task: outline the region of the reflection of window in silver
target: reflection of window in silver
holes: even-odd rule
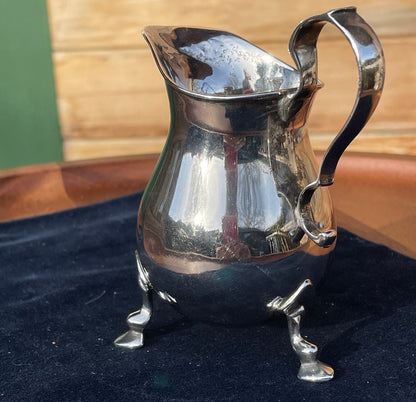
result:
[[[188,45],[174,49],[187,57],[187,63],[198,62],[198,66],[206,65],[212,71],[201,74],[193,73],[190,86],[193,91],[198,93],[222,95],[235,95],[277,91],[282,87],[286,88],[298,86],[299,82],[298,72],[289,66],[244,40],[228,33],[220,33],[214,37],[210,37],[208,30],[204,37],[204,30],[198,30],[201,37],[199,42],[192,42]]]
[[[183,157],[176,182],[176,186],[169,209],[169,217],[175,221],[180,221],[185,224],[191,224],[198,227],[202,227],[206,230],[221,230],[222,218],[225,213],[225,200],[226,196],[225,175],[223,167],[223,160],[216,156],[198,155],[193,155],[187,152]],[[206,197],[215,187],[216,191],[216,196],[210,199],[209,208],[207,208]]]
[[[269,243],[270,249],[270,253],[274,254],[283,253],[291,250],[290,243],[290,241],[286,233],[280,232],[275,232],[265,237],[267,238],[266,239]]]
[[[265,230],[275,227],[279,222],[281,226],[287,225],[292,226],[295,221],[291,204],[287,196],[276,189],[276,178],[267,163],[257,159],[251,162],[238,164],[238,189],[237,200],[239,223],[239,227],[244,228],[255,228]]]

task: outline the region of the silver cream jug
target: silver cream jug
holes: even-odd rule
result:
[[[127,317],[130,330],[115,340],[116,345],[135,349],[143,345],[143,331],[152,316],[152,296],[156,295],[172,305],[190,319],[232,325],[244,325],[265,320],[278,312],[287,315],[291,343],[301,362],[298,378],[316,382],[332,379],[334,370],[317,359],[317,347],[301,338],[299,326],[304,311],[302,300],[306,290],[322,278],[335,243],[337,234],[330,197],[326,187],[332,184],[337,163],[342,153],[368,121],[378,102],[384,82],[384,58],[379,40],[366,22],[351,7],[333,10],[301,21],[289,41],[289,49],[296,65],[295,69],[241,38],[228,32],[196,28],[151,26],[144,28],[144,34],[166,83],[171,111],[171,126],[165,147],[143,196],[139,210],[136,254],[142,300],[142,308]],[[349,118],[330,146],[318,168],[308,137],[306,121],[315,94],[322,86],[317,76],[317,41],[320,31],[328,21],[339,28],[351,45],[358,65],[359,77],[357,97]]]

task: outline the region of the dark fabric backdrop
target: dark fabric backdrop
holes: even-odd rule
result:
[[[1,337],[0,352],[0,401],[93,401],[97,400],[176,401],[314,401],[372,400],[377,401],[416,400],[416,262],[385,247],[371,243],[341,229],[334,261],[308,310],[302,326],[304,337],[320,346],[321,360],[334,366],[336,378],[328,383],[314,384],[297,381],[298,360],[291,350],[284,318],[248,328],[227,328],[187,322],[163,302],[156,302],[155,321],[146,334],[146,346],[140,350],[126,351],[113,346],[113,339],[126,330],[125,315],[140,307],[134,258],[136,216],[140,195],[133,195],[103,203],[45,216],[0,224],[1,291],[0,296]]]

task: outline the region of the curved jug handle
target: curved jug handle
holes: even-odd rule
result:
[[[298,202],[298,211],[300,215],[302,228],[309,237],[320,246],[327,247],[333,243],[336,237],[336,230],[321,231],[308,218],[308,207],[314,191],[320,186],[327,186],[333,184],[335,171],[340,157],[347,147],[363,128],[376,108],[383,88],[384,80],[384,59],[382,47],[376,35],[372,29],[356,12],[356,7],[349,7],[332,10],[321,15],[314,16],[303,21],[299,24],[293,33],[289,43],[289,50],[301,74],[300,92],[306,86],[317,84],[317,52],[316,45],[318,37],[324,25],[329,22],[336,26],[345,36],[351,45],[357,62],[359,73],[358,91],[353,109],[346,122],[327,150],[322,160],[317,180],[304,188],[300,195]]]

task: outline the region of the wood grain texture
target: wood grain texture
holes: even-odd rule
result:
[[[145,50],[122,50],[120,51],[70,52],[56,54],[54,59],[57,82],[57,89],[62,131],[65,137],[118,137],[166,135],[169,119],[168,103],[163,80],[149,52]],[[309,122],[310,132],[335,132],[342,126],[352,107],[356,92],[357,72],[352,52],[344,40],[322,42],[319,47],[320,76],[325,85],[316,97]],[[377,110],[365,130],[411,130],[416,128],[416,109],[414,104],[409,98],[409,88],[416,87],[416,69],[410,67],[416,64],[416,38],[409,38],[404,42],[398,38],[384,40],[384,48],[387,65],[391,67],[388,71],[384,92]],[[267,46],[272,53],[278,54],[278,46]]]
[[[345,0],[321,0],[317,1],[301,0],[296,1],[284,0],[275,1],[261,0],[254,2],[243,0],[204,0],[179,0],[174,2],[166,0],[48,0],[48,4],[51,21],[52,41],[54,50],[131,48],[146,47],[145,42],[139,37],[141,29],[147,25],[174,25],[215,27],[234,32],[254,42],[287,42],[293,29],[301,19],[332,9],[346,6]],[[416,35],[416,7],[413,0],[355,0],[354,5],[358,7],[360,13],[381,36]]]
[[[260,0],[254,4],[245,0],[233,0],[226,2],[210,0],[204,2],[179,0],[174,4],[164,0],[48,0],[53,48],[53,55],[61,130],[64,140],[64,153],[67,160],[103,156],[160,151],[169,126],[169,108],[163,80],[149,51],[139,32],[141,27],[150,24],[208,26],[224,29],[240,34],[289,64],[294,64],[287,50],[287,44],[292,31],[300,19],[337,7],[344,6],[346,2],[323,0],[314,3],[303,0],[297,2]],[[416,3],[412,0],[360,0],[355,3],[360,13],[374,28],[382,41],[386,59],[387,72],[384,92],[377,110],[364,131],[352,145],[354,150],[373,152],[401,153],[415,155],[414,135],[416,131],[416,68]],[[330,138],[341,128],[352,108],[356,92],[357,73],[353,54],[342,34],[328,25],[319,38],[319,77],[326,85],[317,95],[308,123],[312,139],[319,149],[324,149]]]
[[[166,139],[165,137],[147,138],[134,138],[117,138],[95,139],[66,139],[64,142],[64,155],[66,160],[69,161],[82,159],[84,160],[105,157],[159,153],[162,151]]]

